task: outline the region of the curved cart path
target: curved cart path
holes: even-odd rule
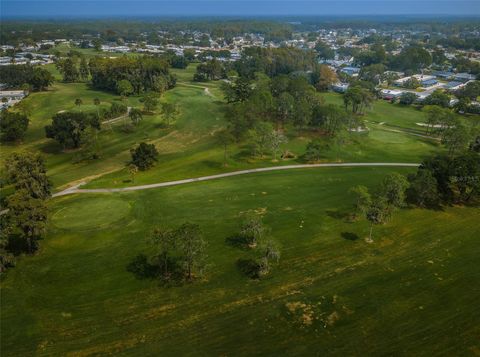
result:
[[[185,184],[202,181],[207,181],[222,178],[247,174],[272,171],[309,168],[330,167],[418,167],[420,164],[410,163],[323,163],[319,164],[304,164],[277,166],[250,169],[225,173],[194,178],[172,181],[121,188],[111,188],[83,189],[79,187],[85,184],[85,181],[55,194],[51,197],[57,197],[71,194],[82,193],[105,193],[122,192],[142,190],[155,188],[172,186]]]

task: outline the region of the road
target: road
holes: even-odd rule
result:
[[[156,188],[173,186],[197,182],[213,180],[228,177],[255,173],[264,172],[285,170],[327,167],[418,167],[420,164],[408,163],[323,163],[319,164],[304,164],[277,166],[251,169],[231,172],[213,175],[194,178],[143,185],[120,188],[111,188],[83,189],[79,187],[85,184],[84,182],[54,194],[52,197],[58,197],[71,194],[88,193],[106,193],[123,192],[143,190]]]

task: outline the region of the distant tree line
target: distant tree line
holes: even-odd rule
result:
[[[52,74],[44,68],[37,66],[27,65],[12,65],[0,66],[0,79],[1,83],[4,83],[11,87],[34,90],[37,91],[44,90],[52,84],[54,79]]]
[[[113,59],[96,57],[90,60],[89,65],[89,69],[91,76],[91,83],[94,88],[112,91],[121,95],[138,94],[149,91],[163,92],[174,87],[176,82],[175,76],[169,73],[169,66],[166,61],[152,57],[142,57],[134,58],[122,57]]]

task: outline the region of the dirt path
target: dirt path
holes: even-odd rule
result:
[[[202,181],[206,181],[228,177],[255,173],[264,172],[286,170],[308,168],[335,167],[418,167],[420,164],[408,163],[325,163],[321,164],[304,164],[277,166],[251,169],[231,172],[194,178],[172,181],[143,185],[120,188],[81,189],[80,186],[84,185],[85,181],[55,194],[51,197],[56,197],[79,193],[104,193],[123,192],[134,191],[179,185]]]
[[[132,108],[133,107],[127,107],[127,113],[118,117],[114,118],[101,122],[102,126],[104,124],[110,124],[125,118],[128,117],[129,114]]]

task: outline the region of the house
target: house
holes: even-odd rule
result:
[[[466,73],[458,73],[454,76],[454,80],[456,81],[463,82],[467,82],[471,80],[475,80],[476,78],[476,76],[472,74]]]
[[[25,97],[25,95],[24,91],[19,90],[21,91],[16,90],[18,91],[0,91],[0,109],[2,110],[7,108],[15,104],[21,100]]]
[[[0,98],[6,98],[10,100],[20,100],[24,98],[25,96],[25,92],[21,90],[15,90],[11,91],[0,91]]]
[[[360,68],[356,67],[344,67],[339,71],[353,77],[354,76],[358,76],[359,72],[360,72]]]
[[[400,90],[396,90],[384,89],[380,91],[380,97],[381,95],[382,99],[389,100],[400,98],[401,96],[405,91]]]
[[[331,87],[332,90],[338,93],[345,93],[349,87],[349,84],[347,83],[341,83],[340,82],[333,84]]]
[[[455,91],[460,89],[464,87],[466,83],[461,82],[457,81],[450,81],[444,85],[444,88],[451,91]]]
[[[454,78],[455,74],[453,72],[441,71],[436,71],[432,73],[432,74],[439,79],[445,80],[449,80],[453,78]]]
[[[419,74],[411,76],[400,78],[392,83],[396,86],[400,86],[400,87],[404,86],[406,82],[415,79],[419,82],[420,82],[421,86],[425,87],[426,86],[431,86],[436,84],[439,82],[435,82],[434,84],[430,84],[434,82],[430,82],[428,81],[435,80],[435,77],[430,75],[424,75]]]
[[[438,84],[438,81],[435,79],[426,79],[428,80],[423,80],[420,82],[421,86],[421,87],[426,88],[432,87]]]

